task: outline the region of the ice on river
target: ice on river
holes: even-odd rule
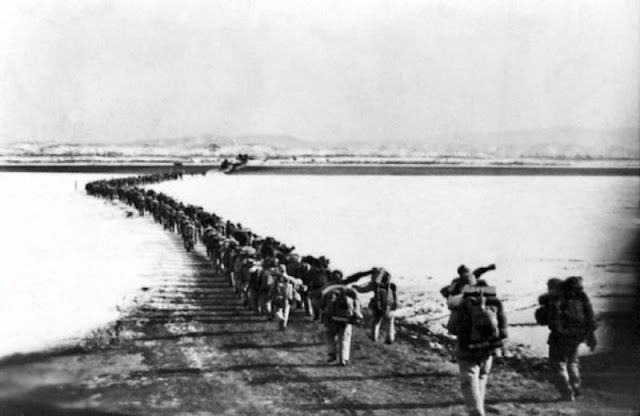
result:
[[[0,229],[2,233],[0,253],[0,323],[3,332],[0,341],[0,356],[15,352],[28,352],[73,340],[118,317],[118,309],[129,305],[138,290],[168,263],[181,260],[173,243],[162,229],[146,218],[135,216],[128,218],[122,206],[87,196],[84,191],[84,183],[106,176],[87,174],[0,173],[0,191],[2,198],[0,209]]]

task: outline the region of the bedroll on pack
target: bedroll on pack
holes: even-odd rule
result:
[[[374,274],[372,275],[372,279],[374,283],[378,285],[383,284],[389,284],[390,280],[391,280],[391,276],[389,272],[382,268],[378,268]]]
[[[466,286],[463,290],[463,297],[474,296],[478,296],[482,293],[485,296],[496,296],[497,294],[496,288],[493,286]]]
[[[249,278],[248,283],[248,287],[252,290],[258,290],[261,282],[262,268],[256,264],[249,269],[248,274]]]
[[[502,340],[500,339],[499,318],[498,318],[500,306],[494,301],[491,305],[487,305],[484,290],[488,289],[489,296],[495,296],[495,288],[487,287],[474,287],[474,292],[477,288],[477,301],[473,302],[470,307],[470,320],[471,322],[469,342],[469,349],[480,349],[497,348],[502,346]]]

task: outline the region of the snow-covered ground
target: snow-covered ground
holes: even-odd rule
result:
[[[107,175],[15,173],[0,173],[0,192],[2,199],[0,206],[0,276],[0,323],[2,330],[0,341],[0,356],[16,352],[26,352],[73,340],[118,317],[118,310],[130,305],[139,288],[150,282],[153,276],[168,266],[183,259],[165,232],[147,218],[141,218],[136,215],[128,218],[123,207],[85,195],[84,183]]]
[[[636,151],[620,149],[609,151],[554,146],[539,148],[533,152],[527,151],[527,147],[521,148],[468,147],[397,144],[386,145],[362,144],[343,145],[317,144],[298,141],[270,141],[264,138],[255,142],[247,141],[240,143],[191,138],[193,139],[164,141],[148,143],[108,144],[17,143],[0,145],[0,163],[170,163],[174,162],[197,163],[218,163],[226,158],[232,158],[239,154],[249,154],[254,164],[325,164],[329,163],[344,164],[455,164],[480,166],[497,165],[568,166],[595,167],[640,167]]]

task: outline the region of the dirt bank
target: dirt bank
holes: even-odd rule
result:
[[[62,163],[10,163],[0,164],[0,172],[30,172],[63,173],[114,173],[147,174],[171,172],[178,170],[188,174],[204,174],[210,170],[218,170],[219,164],[185,164],[178,166],[171,163]]]
[[[0,415],[208,415],[212,414],[245,415],[268,414],[295,415],[313,414],[376,415],[463,415],[455,364],[449,363],[437,340],[410,330],[394,345],[372,344],[361,328],[354,332],[352,367],[344,368],[324,363],[326,355],[320,328],[297,312],[287,332],[279,331],[275,323],[253,315],[244,309],[224,279],[213,274],[203,253],[182,254],[182,261],[172,272],[159,277],[156,284],[140,292],[139,306],[130,311],[117,325],[95,334],[82,347],[9,358],[0,362]],[[631,414],[633,394],[605,393],[586,388],[586,397],[575,403],[558,403],[553,389],[529,366],[518,368],[522,361],[507,360],[498,364],[491,380],[488,398],[490,415],[602,415]],[[183,251],[178,236],[173,236],[176,251]]]
[[[358,163],[350,164],[338,163],[280,164],[250,164],[233,172],[233,174],[301,175],[407,175],[440,176],[444,175],[467,176],[613,176],[640,176],[640,168],[633,166],[561,166],[514,164],[501,165],[489,163],[484,165],[416,163]],[[188,174],[203,174],[209,171],[218,171],[220,165],[213,163],[186,163],[177,169],[172,163],[68,163],[8,163],[0,164],[0,172],[97,173],[122,173],[141,174],[169,172],[179,169]]]
[[[301,175],[395,175],[456,176],[640,176],[640,169],[633,167],[599,167],[565,166],[506,165],[497,165],[489,163],[485,165],[447,164],[415,164],[403,163],[399,164],[369,163],[347,164],[315,164],[285,165],[255,164],[251,163],[232,173],[235,174]]]

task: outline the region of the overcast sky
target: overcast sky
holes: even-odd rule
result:
[[[349,141],[416,140],[434,135],[574,126],[601,128],[640,126],[640,0],[595,0],[371,1],[261,1],[21,1],[0,0],[0,140],[115,141],[208,134],[290,134],[309,140]]]

